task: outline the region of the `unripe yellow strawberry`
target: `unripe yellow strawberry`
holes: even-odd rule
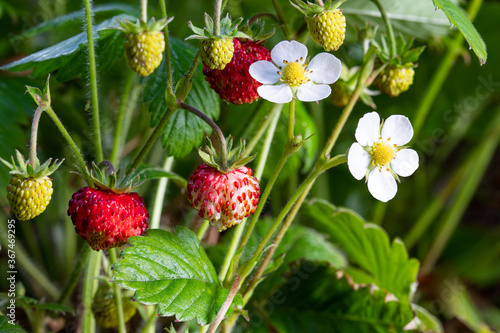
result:
[[[327,10],[322,12],[322,13],[306,17],[306,23],[312,39],[317,43],[323,47],[325,51],[336,51],[343,43],[345,38],[346,24],[346,20],[340,9],[336,9],[332,10]]]
[[[162,60],[165,47],[165,44],[163,32],[159,31],[147,31],[140,33],[132,33],[126,36],[125,49],[128,63],[134,71],[143,76],[148,76],[159,66]]]
[[[206,66],[213,70],[223,70],[231,61],[233,57],[234,49],[233,39],[231,38],[218,39],[214,38],[208,39],[201,39],[199,43],[201,59]]]
[[[112,328],[118,326],[118,322],[115,298],[108,285],[100,285],[94,297],[92,304],[92,310],[97,324],[103,328]],[[136,308],[131,300],[126,297],[122,297],[122,306],[125,324],[136,314]]]
[[[331,87],[332,90],[331,95],[331,100],[332,104],[338,107],[342,107],[346,106],[350,99],[352,94],[352,91],[343,80],[338,80],[338,81],[334,83]]]
[[[7,198],[12,211],[19,220],[23,221],[32,219],[44,212],[50,202],[53,191],[52,186],[52,181],[48,176],[54,172],[62,164],[63,160],[59,162],[57,159],[53,164],[51,158],[41,165],[39,161],[36,157],[29,161],[25,160],[20,152],[16,150],[17,164],[12,156],[12,164],[0,158],[0,162],[6,165],[10,170],[11,178],[10,183],[7,187]]]
[[[15,174],[11,179],[10,183],[7,187],[7,197],[10,207],[17,218],[22,221],[29,220],[41,214],[46,208],[50,202],[53,191],[52,186],[52,180],[48,177],[44,177],[39,179],[29,178],[23,178]]]
[[[407,91],[413,82],[414,72],[413,68],[409,67],[400,67],[392,65],[384,69],[377,77],[374,82],[375,85],[378,89],[392,97],[396,97],[403,92]]]

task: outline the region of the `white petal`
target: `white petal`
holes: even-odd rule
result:
[[[299,61],[302,65],[307,57],[308,51],[306,46],[298,42],[294,41],[282,41],[273,48],[271,52],[271,57],[274,63],[278,66],[282,68],[284,67],[284,59],[288,62]]]
[[[380,135],[380,117],[376,111],[369,113],[365,114],[359,121],[356,130],[355,135],[357,142],[363,146],[371,146],[379,139]]]
[[[271,102],[276,103],[287,103],[291,101],[293,96],[291,88],[286,84],[279,84],[277,85],[264,85],[260,86],[257,90],[260,96],[265,99]]]
[[[395,178],[391,174],[391,173],[384,168],[380,169],[376,166],[370,173],[368,177],[368,188],[373,197],[383,202],[386,202],[392,199],[395,195],[397,191],[397,184]]]
[[[412,149],[403,149],[397,153],[395,159],[391,163],[392,168],[398,175],[403,177],[407,177],[411,175],[415,172],[419,165],[419,157],[416,151]]]
[[[310,83],[299,85],[297,92],[297,98],[301,101],[309,102],[318,101],[327,98],[331,93],[331,89],[329,85],[318,85]]]
[[[353,143],[350,148],[348,154],[347,158],[347,162],[349,170],[356,180],[360,180],[366,175],[367,169],[371,160],[370,154],[365,151],[362,146],[357,143]]]
[[[408,118],[404,116],[400,115],[393,115],[388,118],[384,123],[381,134],[384,140],[391,139],[390,142],[399,146],[404,145],[410,141],[413,136],[413,129],[411,124]]]
[[[269,61],[258,61],[254,63],[249,67],[249,72],[252,77],[257,81],[263,84],[273,84],[278,82],[281,76],[277,73],[279,70],[274,64]]]
[[[341,72],[341,61],[333,55],[328,53],[320,53],[313,58],[307,67],[307,70],[313,71],[307,76],[313,83],[331,84],[335,82],[339,79]]]

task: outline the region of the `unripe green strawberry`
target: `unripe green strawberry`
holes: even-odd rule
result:
[[[16,175],[11,178],[10,184],[7,187],[7,197],[10,207],[17,218],[22,221],[29,220],[41,214],[46,208],[50,202],[53,191],[52,186],[52,180],[48,177],[44,177],[40,179],[28,178],[22,178]]]
[[[154,31],[152,32],[132,33],[126,36],[125,47],[127,58],[127,62],[134,71],[143,76],[148,76],[159,66],[162,60],[165,47],[165,44],[163,32],[159,31]]]
[[[36,157],[33,165],[27,162],[18,150],[16,152],[18,164],[12,159],[12,164],[0,158],[1,162],[11,169],[10,173],[13,175],[7,188],[7,198],[12,211],[19,220],[23,221],[32,219],[44,212],[50,202],[53,191],[52,186],[52,181],[48,176],[56,170],[63,161],[59,162],[56,160],[51,166],[51,159],[47,160],[42,166]]]
[[[337,51],[344,41],[346,28],[346,20],[340,9],[337,9],[329,11],[324,11],[320,14],[306,17],[306,23],[312,39],[317,43],[323,47],[325,51]]]
[[[346,106],[350,99],[352,94],[352,91],[348,86],[345,81],[341,80],[336,81],[331,87],[332,90],[331,95],[331,100],[332,104],[338,107],[342,107]]]
[[[173,18],[165,18],[158,21],[151,19],[149,23],[137,20],[137,22],[133,23],[126,20],[119,21],[120,27],[115,28],[126,32],[124,47],[125,47],[127,62],[133,70],[142,76],[148,76],[159,66],[162,60],[165,47],[165,42],[162,30]]]
[[[210,39],[203,39],[199,41],[201,59],[206,66],[213,70],[223,70],[231,61],[233,57],[234,49],[233,40],[232,38],[218,39],[212,38]]]
[[[407,91],[413,82],[414,72],[413,68],[409,67],[404,67],[392,65],[384,69],[377,77],[374,82],[375,86],[383,92],[387,94],[392,97],[396,97],[403,92]]]
[[[102,284],[98,289],[93,299],[92,306],[92,310],[97,324],[103,328],[112,328],[118,326],[118,322],[115,297],[110,288],[106,284]],[[122,297],[122,305],[125,324],[136,314],[136,308],[131,300],[127,297]]]

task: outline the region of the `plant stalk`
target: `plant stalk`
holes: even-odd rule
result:
[[[83,295],[83,307],[82,332],[91,333],[95,333],[95,320],[92,313],[91,308],[93,297],[98,283],[95,277],[98,276],[100,268],[100,253],[95,251],[91,251],[89,258],[89,262],[85,276],[84,282]]]
[[[227,146],[226,141],[222,132],[215,122],[199,110],[183,102],[180,102],[179,105],[184,109],[192,113],[200,118],[210,126],[214,131],[219,139],[221,156],[222,160],[222,166],[223,170],[228,170],[227,157]]]
[[[122,296],[120,288],[116,283],[112,283],[113,289],[113,291],[115,299],[116,308],[118,325],[118,332],[121,333],[126,333],[126,329],[123,310],[122,301]],[[109,249],[109,256],[111,264],[111,265],[117,261],[117,259],[116,248],[113,248]]]
[[[173,83],[171,64],[171,57],[170,50],[169,35],[168,24],[167,24],[164,29],[165,49],[164,54],[165,58],[165,62],[167,74],[167,89],[173,90]],[[167,16],[167,12],[165,0],[160,0],[160,4],[162,15],[165,19]]]
[[[202,223],[197,232],[197,236],[200,241],[203,239],[210,225],[209,221],[204,219]]]
[[[96,58],[93,36],[93,20],[91,4],[91,0],[84,0],[86,29],[88,45],[88,52],[89,68],[91,92],[92,110],[93,131],[96,160],[99,164],[103,159],[103,153],[101,139],[99,108],[97,81]]]
[[[224,316],[229,308],[238,290],[238,288],[240,281],[240,276],[236,275],[233,282],[232,287],[228,295],[228,296],[224,302],[216,317],[210,326],[208,330],[208,333],[215,333],[218,327],[224,318]]]
[[[288,134],[288,141],[290,142],[293,140],[294,136],[295,115],[295,110],[296,98],[293,98],[291,102],[289,104],[289,115]]]
[[[396,42],[392,25],[389,18],[388,17],[387,13],[379,0],[372,0],[372,1],[378,8],[381,14],[382,19],[386,28],[389,39],[388,42],[389,42],[390,58],[391,58],[397,55],[396,44]]]
[[[147,13],[147,7],[148,1],[146,0],[141,0],[141,21],[144,22],[148,22]]]
[[[127,108],[130,94],[133,85],[135,74],[132,70],[128,70],[127,76],[121,98],[120,103],[119,109],[116,121],[116,125],[115,129],[113,146],[112,148],[110,160],[113,165],[117,165],[118,161],[122,148],[123,144],[122,139],[122,132],[124,124],[125,117],[130,117],[130,112],[126,112],[127,110],[131,110],[131,108]]]
[[[36,154],[37,148],[37,137],[39,122],[41,115],[45,109],[46,107],[44,103],[41,103],[37,108],[34,115],[32,123],[31,131],[30,146],[30,155],[29,157],[30,163],[34,171],[35,170],[36,164],[37,152]]]
[[[222,0],[215,0],[214,13],[214,35],[216,36],[220,35],[220,23],[222,7]]]
[[[259,155],[259,160],[255,172],[255,176],[258,180],[261,178],[266,164],[272,142],[280,115],[282,110],[283,104],[275,104],[269,116],[271,120],[262,149]],[[230,246],[225,256],[223,264],[219,273],[219,280],[223,281],[226,279],[230,266],[232,260],[239,246],[241,238],[245,229],[246,223],[246,219],[237,226],[234,234],[231,240]]]

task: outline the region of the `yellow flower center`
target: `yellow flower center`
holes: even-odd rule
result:
[[[371,153],[373,161],[372,164],[375,164],[379,166],[384,166],[386,165],[394,159],[396,152],[394,147],[385,142],[383,142],[379,141],[372,146],[372,150]]]
[[[296,61],[287,63],[282,72],[282,80],[292,86],[298,86],[310,80],[306,77],[306,71],[303,65],[302,65]]]

